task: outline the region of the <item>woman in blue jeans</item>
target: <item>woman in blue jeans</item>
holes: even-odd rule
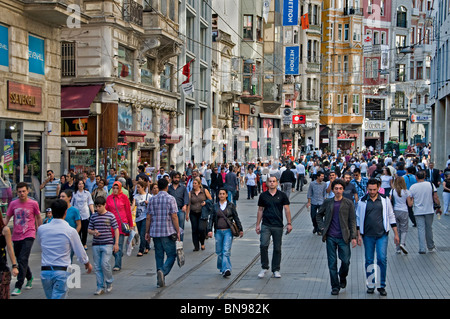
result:
[[[220,189],[218,194],[219,202],[214,204],[213,212],[208,224],[208,236],[212,238],[212,229],[214,226],[215,237],[216,243],[217,267],[224,278],[231,275],[231,271],[232,269],[230,255],[231,257],[231,249],[233,237],[230,226],[234,219],[239,230],[239,236],[243,237],[243,229],[236,210],[235,205],[227,200],[227,190],[223,189]]]

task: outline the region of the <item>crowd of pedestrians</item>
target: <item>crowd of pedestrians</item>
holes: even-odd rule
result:
[[[232,275],[231,250],[233,239],[244,235],[238,209],[241,190],[246,189],[247,200],[258,198],[255,232],[259,235],[261,260],[261,270],[257,277],[264,278],[270,269],[274,278],[281,278],[282,234],[292,232],[290,205],[291,192],[301,191],[308,184],[306,207],[310,210],[313,233],[319,235],[325,243],[333,296],[346,287],[352,248],[364,245],[367,285],[367,293],[374,293],[376,283],[371,281],[376,266],[379,274],[377,291],[385,296],[388,236],[392,232],[398,254],[408,254],[407,239],[409,219],[418,230],[420,254],[436,251],[433,240],[432,225],[435,213],[442,214],[437,189],[443,183],[444,197],[444,214],[448,216],[450,201],[450,159],[445,171],[436,170],[428,157],[423,159],[366,152],[351,154],[309,153],[296,160],[250,163],[238,163],[187,165],[183,172],[161,168],[152,180],[141,165],[134,181],[123,171],[110,170],[106,179],[92,171],[79,175],[72,172],[58,179],[50,169],[41,187],[45,192],[46,219],[42,220],[37,202],[28,197],[28,185],[20,182],[17,186],[18,198],[9,205],[5,220],[1,221],[0,248],[7,252],[12,265],[11,272],[7,265],[5,252],[0,260],[0,272],[18,277],[12,295],[20,295],[26,279],[25,289],[32,289],[33,275],[27,261],[37,235],[41,235],[38,241],[42,248],[41,278],[47,298],[66,298],[68,289],[60,286],[67,276],[74,255],[85,265],[87,272],[96,271],[96,295],[112,292],[113,273],[122,270],[122,259],[127,245],[133,240],[139,243],[137,257],[142,257],[153,248],[155,252],[157,287],[165,287],[165,281],[177,259],[177,243],[183,243],[185,225],[189,221],[192,231],[192,242],[195,253],[205,250],[206,240],[214,235],[218,269],[223,278]],[[88,235],[92,236],[93,267],[86,254]],[[9,297],[9,285],[2,284],[2,298]],[[13,233],[8,233],[8,222],[12,217],[14,221]],[[269,263],[269,245],[273,243],[272,259]],[[51,238],[65,237],[56,243]],[[338,258],[342,262],[338,271]]]

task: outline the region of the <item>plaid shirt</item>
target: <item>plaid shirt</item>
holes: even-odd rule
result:
[[[151,215],[150,236],[153,237],[167,237],[177,232],[174,226],[172,221],[171,214],[177,214],[178,210],[177,204],[175,198],[164,191],[160,191],[157,195],[152,197],[149,201],[147,209],[147,214]]]
[[[358,198],[361,199],[367,192],[368,178],[366,177],[361,177],[361,181],[359,182],[354,179],[351,180],[351,183],[355,185],[358,194]]]

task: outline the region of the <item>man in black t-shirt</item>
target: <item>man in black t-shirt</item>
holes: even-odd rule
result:
[[[287,234],[292,231],[290,207],[290,203],[286,194],[277,189],[278,181],[274,175],[268,178],[268,190],[259,196],[258,205],[258,209],[256,227],[256,233],[261,235],[260,240],[261,263],[262,269],[258,276],[259,278],[263,278],[269,268],[269,263],[268,250],[270,242],[272,236],[273,242],[272,271],[275,278],[280,278],[281,249],[283,230],[283,208],[284,210],[287,222]]]

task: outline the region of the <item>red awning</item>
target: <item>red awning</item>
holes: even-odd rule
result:
[[[122,136],[124,136],[124,141],[128,143],[131,142],[145,142],[145,139],[146,133],[141,132],[137,131],[121,131],[119,134]]]
[[[70,117],[70,113],[76,112],[80,116],[89,116],[89,112],[90,106],[93,101],[103,85],[97,85],[75,86],[66,86],[61,88],[61,103],[62,117]]]

